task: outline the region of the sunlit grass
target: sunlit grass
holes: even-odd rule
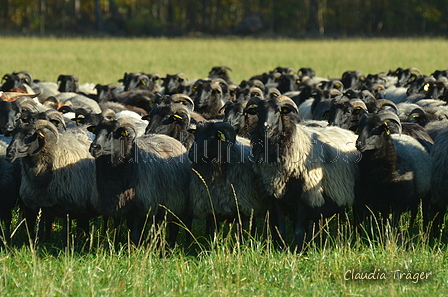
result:
[[[94,229],[88,242],[71,237],[70,245],[64,250],[60,237],[60,221],[49,243],[37,245],[29,238],[23,224],[13,232],[12,244],[6,243],[0,248],[0,295],[7,296],[342,296],[392,296],[396,295],[421,296],[443,296],[448,294],[448,257],[445,241],[437,239],[431,241],[421,226],[409,226],[409,218],[404,218],[401,229],[405,236],[387,226],[384,231],[378,231],[374,220],[371,231],[367,228],[364,235],[374,235],[360,240],[349,220],[333,217],[316,235],[315,239],[308,242],[306,252],[298,254],[288,250],[275,248],[266,232],[266,220],[258,224],[262,234],[253,238],[245,233],[242,240],[236,231],[241,229],[238,224],[222,229],[212,240],[205,236],[202,222],[194,222],[191,232],[194,238],[191,246],[185,246],[185,230],[181,230],[178,246],[171,248],[166,244],[164,230],[154,228],[145,233],[145,244],[137,248],[130,244],[128,231],[124,228],[120,229],[121,243],[116,245],[114,233],[110,230],[103,236],[100,228]],[[366,73],[376,73],[399,67],[416,67],[428,75],[436,69],[448,69],[448,42],[443,39],[384,39],[316,40],[206,39],[91,39],[19,38],[1,37],[0,72],[29,71],[35,79],[55,81],[59,74],[76,74],[82,83],[115,83],[127,72],[141,71],[163,75],[183,72],[191,79],[205,77],[212,66],[225,65],[232,67],[231,78],[237,82],[280,66],[296,68],[313,67],[320,77],[339,77],[344,71],[358,69]],[[397,269],[405,273],[431,273],[428,279],[416,281],[396,278],[394,273]],[[385,274],[386,280],[353,280],[351,274],[376,272]],[[17,213],[13,222],[13,229],[21,223]],[[286,240],[289,245],[294,241],[291,234]]]
[[[362,70],[365,74],[382,72],[399,67],[416,67],[426,74],[431,74],[434,70],[447,68],[448,62],[448,42],[444,39],[353,39],[331,40],[299,40],[283,39],[275,40],[253,39],[192,39],[186,38],[178,39],[158,38],[136,39],[92,39],[21,38],[1,37],[2,57],[0,61],[0,71],[7,74],[16,71],[28,71],[38,80],[55,81],[59,74],[77,74],[81,83],[115,83],[123,76],[124,72],[137,72],[158,73],[163,76],[183,72],[191,79],[206,77],[212,66],[226,65],[232,68],[231,78],[237,82],[273,69],[278,66],[298,68],[305,67],[313,67],[319,77],[340,77],[345,70]]]

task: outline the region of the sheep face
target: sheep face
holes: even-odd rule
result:
[[[58,143],[58,133],[53,125],[47,121],[41,120],[40,119],[39,123],[44,122],[49,123],[44,126],[36,126],[36,124],[23,123],[18,126],[13,132],[13,138],[10,144],[7,149],[6,154],[6,159],[10,162],[14,162],[18,158],[22,158],[28,156],[35,156],[46,146],[46,142],[51,142]]]
[[[208,78],[214,79],[217,78],[221,78],[227,82],[230,82],[230,77],[228,73],[233,70],[229,67],[225,66],[216,66],[211,69],[208,75]]]
[[[295,126],[300,120],[299,116],[294,112],[291,112],[295,109],[287,105],[281,105],[279,101],[270,99],[271,100],[259,100],[256,107],[251,103],[255,100],[250,100],[248,103],[249,108],[246,108],[245,112],[257,116],[257,121],[250,133],[253,146],[253,152],[255,159],[261,162],[278,162],[283,154],[281,150],[288,147],[288,142],[295,131]]]
[[[9,91],[14,88],[20,88],[21,86],[21,81],[17,74],[5,74],[2,78],[1,91]]]
[[[244,109],[245,103],[241,102],[234,102],[228,101],[223,108],[225,108],[224,111],[224,117],[223,121],[228,123],[232,125],[233,129],[234,128],[238,135],[242,135],[243,134],[239,134],[243,131],[245,124],[245,120]]]
[[[230,149],[236,140],[236,133],[230,124],[222,122],[213,123],[213,122],[202,124],[198,124],[194,133],[195,137],[195,141],[189,152],[189,159],[194,163],[226,163],[230,162]]]
[[[361,152],[369,151],[378,149],[385,146],[388,141],[391,141],[389,135],[393,133],[401,133],[401,127],[399,123],[395,120],[390,119],[386,118],[379,114],[367,114],[362,117],[359,126],[359,136],[356,142],[356,148]]]
[[[59,85],[58,90],[60,92],[77,92],[78,90],[78,80],[77,76],[71,75],[59,75],[57,81]]]
[[[102,156],[110,156],[112,163],[117,164],[121,162],[129,156],[136,134],[135,127],[127,125],[121,125],[119,120],[104,120],[97,126],[92,126],[88,127],[89,131],[95,134],[95,138],[90,147],[90,152],[94,158],[98,158]]]
[[[170,95],[183,92],[182,91],[185,83],[185,79],[183,76],[179,76],[179,74],[171,75],[167,74],[165,78],[163,78],[163,81],[162,86],[165,90],[165,94]]]
[[[16,101],[11,102],[7,101],[0,101],[0,124],[1,132],[6,135],[9,135],[13,130],[20,122],[21,112],[22,110],[20,104]]]
[[[354,105],[350,100],[343,100],[332,103],[331,108],[330,107],[329,124],[334,125],[354,132],[358,130],[358,124],[363,114],[367,113],[367,107],[365,106]]]
[[[149,115],[141,118],[150,122],[146,128],[146,134],[164,134],[172,137],[180,141],[188,149],[190,148],[194,138],[188,131],[190,124],[191,114],[190,116],[190,111],[185,105],[176,103],[166,106],[161,106],[155,105]]]

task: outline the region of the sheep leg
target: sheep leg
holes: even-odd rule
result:
[[[210,240],[213,240],[216,230],[218,229],[217,222],[214,216],[213,215],[209,215],[206,220],[206,236],[208,236]]]
[[[169,222],[169,227],[168,225],[169,231],[168,244],[169,242],[170,247],[174,248],[175,246],[177,236],[179,232],[179,226],[177,222]]]
[[[304,208],[299,206],[298,208],[295,225],[294,231],[295,233],[295,242],[296,240],[295,251],[298,252],[302,252],[304,247],[304,239],[305,241],[307,223],[306,216],[307,216],[306,211]]]
[[[136,218],[132,218],[129,223],[129,218],[128,221],[128,225],[130,222],[131,230],[131,240],[134,244],[135,246],[139,246],[141,243],[141,235],[143,230],[144,220],[142,219]]]
[[[271,224],[271,228],[274,241],[278,247],[284,247],[284,241],[286,232],[285,225],[285,217],[283,205],[282,206],[281,202],[274,198],[272,198]]]

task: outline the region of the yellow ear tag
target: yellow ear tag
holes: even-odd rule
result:
[[[41,132],[39,132],[38,135],[38,137],[43,138],[46,136]]]
[[[386,129],[384,129],[387,135],[390,135],[391,134],[390,130],[388,126],[388,123],[386,122],[384,122],[385,128]]]
[[[282,108],[281,112],[284,113],[288,113],[291,111],[287,108]]]
[[[223,132],[219,131],[216,132],[218,132],[217,135],[218,133],[218,138],[222,141],[226,141],[225,134]]]
[[[338,89],[341,88],[341,85],[337,83],[333,86],[336,86],[334,87]]]
[[[141,83],[144,85],[146,85],[146,82],[143,80],[141,80]]]
[[[182,117],[177,114],[174,114],[173,117],[177,119],[180,119],[181,121]]]
[[[127,137],[129,135],[127,131],[125,130],[124,129],[121,133],[121,136]]]
[[[428,82],[426,85],[425,83],[424,90],[426,93],[429,89],[430,85]]]
[[[59,122],[55,120],[51,120],[53,121],[50,121],[53,125],[58,126],[59,124]]]

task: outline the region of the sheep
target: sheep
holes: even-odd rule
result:
[[[216,66],[212,68],[208,74],[208,78],[211,79],[220,78],[224,80],[225,82],[230,83],[232,83],[231,82],[229,74],[229,70],[231,73],[232,69],[230,67],[226,66]]]
[[[448,130],[445,125],[445,129],[442,129],[435,141],[430,155],[432,164],[431,196],[429,207],[429,212],[428,221],[433,221],[433,228],[432,230],[433,236],[437,237],[444,221],[444,217],[448,203],[448,196],[447,198],[448,191],[447,184],[448,172],[447,167],[448,163],[448,151],[447,153],[448,145]]]
[[[111,217],[118,221],[125,218],[131,231],[131,241],[138,246],[147,215],[155,215],[157,220],[163,219],[166,213],[168,221],[172,220],[173,215],[182,220],[187,218],[188,192],[184,191],[189,187],[190,177],[190,163],[185,149],[180,142],[169,136],[158,134],[153,134],[136,137],[136,128],[132,121],[125,119],[103,120],[96,126],[91,126],[87,129],[95,134],[95,138],[90,147],[90,152],[95,159],[96,171],[96,186],[98,193],[98,199],[95,205],[99,212],[104,216]],[[178,226],[170,223],[170,243],[174,244],[178,230]]]
[[[10,162],[14,162],[17,158],[21,158],[21,177],[20,196],[24,204],[35,213],[41,208],[45,217],[59,217],[64,219],[64,225],[62,236],[65,245],[68,233],[67,216],[70,220],[76,219],[80,230],[88,233],[89,220],[98,216],[98,212],[94,210],[93,204],[96,199],[96,192],[93,184],[95,179],[93,158],[89,153],[90,142],[83,133],[59,133],[53,124],[45,120],[37,120],[33,123],[21,123],[13,132],[13,139],[6,151],[6,159]],[[44,229],[40,227],[38,236],[42,239]]]
[[[125,73],[123,79],[118,81],[123,82],[124,87],[124,91],[127,91],[135,89],[142,89],[147,90],[153,92],[159,92],[161,89],[157,82],[160,78],[160,75],[156,73],[148,74],[143,72],[131,73]]]
[[[0,219],[4,226],[0,236],[3,238],[4,242],[8,242],[11,234],[10,229],[12,218],[12,211],[19,203],[19,192],[21,179],[20,164],[18,161],[11,163],[6,160],[6,150],[9,145],[5,142],[0,140],[0,206]]]
[[[145,130],[145,134],[155,133],[168,135],[176,139],[182,143],[188,151],[194,143],[194,135],[189,132],[191,119],[191,111],[186,107],[188,106],[178,103],[173,103],[168,105],[155,105],[152,111],[149,115],[142,118],[144,120],[150,121],[149,122]]]
[[[184,92],[186,87],[186,81],[188,81],[188,79],[184,73],[178,73],[173,75],[167,74],[165,78],[162,78],[163,82],[161,86],[163,90],[162,93],[165,95],[171,95]]]
[[[253,170],[253,164],[251,157],[250,142],[246,139],[237,137],[235,131],[230,124],[223,122],[209,122],[198,124],[194,132],[195,138],[194,144],[189,151],[189,156],[194,172],[190,182],[190,208],[194,218],[206,221],[207,235],[212,235],[218,221],[241,219],[240,224],[251,218],[255,218],[265,215],[267,208],[267,202],[265,196],[257,189],[257,178]]]
[[[61,92],[70,92],[74,93],[78,92],[79,88],[78,84],[79,78],[75,75],[61,75],[63,74],[59,75],[57,79],[58,87],[58,91]]]
[[[202,115],[205,119],[218,119],[222,118],[222,113],[220,113],[221,109],[224,105],[222,98],[222,88],[218,83],[214,83],[210,80],[205,80],[199,79],[194,85],[190,96],[193,100],[195,105],[195,110]]]
[[[258,117],[257,123],[251,132],[251,142],[255,165],[255,171],[259,176],[264,189],[273,202],[280,236],[284,237],[284,212],[288,210],[295,225],[296,249],[299,251],[303,250],[306,226],[311,221],[317,221],[323,217],[327,217],[339,212],[353,204],[354,200],[354,187],[359,155],[355,146],[356,136],[353,132],[337,127],[309,127],[301,124],[294,101],[285,96],[281,96],[276,100],[261,100],[255,97],[247,103],[251,108],[251,113],[255,113]]]
[[[366,104],[360,99],[354,99],[342,98],[332,102],[330,109],[330,113],[328,121],[330,125],[336,126],[355,132],[358,130],[358,124],[360,119],[363,114],[368,112]]]
[[[385,215],[392,214],[391,226],[396,226],[401,214],[410,210],[414,219],[421,200],[425,209],[428,203],[431,178],[431,162],[429,153],[424,146],[415,139],[407,135],[401,134],[401,123],[397,114],[386,110],[375,114],[364,114],[359,124],[359,136],[356,142],[356,147],[363,156],[358,163],[359,173],[355,188],[356,195],[355,204],[353,208],[358,224],[362,224],[370,212],[367,208]]]

